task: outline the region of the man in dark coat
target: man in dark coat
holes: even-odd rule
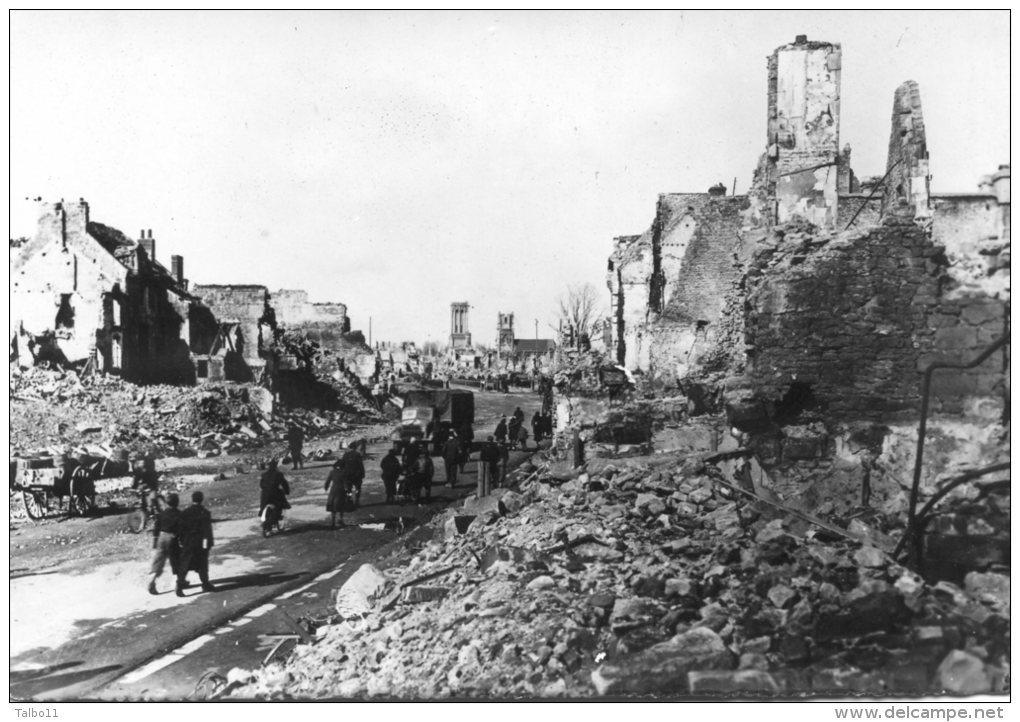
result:
[[[525,415],[522,409],[518,406],[513,413],[513,415],[517,420],[518,425],[523,424]]]
[[[280,511],[280,517],[282,520],[282,511],[292,507],[286,499],[290,492],[289,484],[278,468],[276,459],[270,461],[267,470],[260,476],[260,500],[259,515],[261,516],[267,505],[272,504]]]
[[[384,485],[386,496],[386,503],[390,504],[394,503],[397,492],[397,483],[401,474],[402,466],[399,456],[399,446],[395,444],[387,453],[383,458],[380,465],[382,470],[382,480]]]
[[[536,411],[531,420],[532,432],[536,444],[542,439],[543,423],[541,415],[539,411]]]
[[[451,489],[456,485],[458,466],[461,454],[460,444],[456,435],[451,435],[444,445],[442,452],[446,476],[447,484]]]
[[[501,444],[506,441],[508,431],[507,420],[505,416],[503,416],[498,423],[494,433],[496,441]]]
[[[304,438],[304,432],[296,425],[292,424],[289,429],[287,434],[287,438],[290,456],[293,464],[292,469],[303,468],[303,457],[302,453]]]
[[[183,590],[186,585],[186,577],[189,570],[197,571],[204,591],[211,592],[216,590],[208,578],[208,555],[214,544],[211,513],[203,506],[204,495],[200,490],[192,493],[192,505],[181,513],[179,523],[179,539],[181,554],[177,577],[176,596],[184,597]]]
[[[169,493],[166,498],[167,506],[156,517],[153,532],[153,546],[154,552],[150,568],[151,577],[148,587],[149,594],[157,595],[156,581],[163,572],[167,560],[169,559],[172,575],[178,577],[180,562],[180,550],[178,544],[178,536],[180,523],[179,496],[175,493]]]

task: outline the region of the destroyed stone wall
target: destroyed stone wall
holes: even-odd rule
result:
[[[881,218],[881,206],[882,196],[879,192],[873,195],[869,193],[841,193],[838,197],[838,210],[835,226],[837,230],[848,230],[852,228],[866,228],[877,224]]]
[[[761,397],[780,401],[794,382],[810,385],[813,395],[828,413],[841,418],[881,421],[914,416],[920,406],[919,390],[920,371],[933,359],[971,359],[1003,333],[1006,310],[998,300],[969,298],[965,304],[944,295],[946,260],[943,248],[933,243],[925,231],[903,216],[887,218],[882,227],[834,236],[790,228],[772,241],[775,245],[761,247],[749,272],[747,330],[748,344],[754,348],[749,372]],[[1002,369],[989,366],[936,384],[936,395],[944,409],[961,410],[968,396],[997,396]]]
[[[264,362],[261,357],[261,352],[268,341],[263,331],[263,326],[275,326],[275,316],[269,302],[269,295],[266,287],[257,285],[194,285],[193,291],[212,311],[221,323],[236,323],[240,325],[233,331],[235,336],[232,340],[235,349],[250,367],[264,367]]]
[[[349,323],[347,319],[347,307],[344,303],[331,302],[313,303],[308,301],[308,292],[301,290],[282,289],[272,292],[271,297],[271,303],[275,313],[277,323],[288,328],[295,328],[307,323],[317,324],[321,323],[338,325],[341,333],[349,330]]]
[[[1009,166],[1003,166],[998,173],[1001,197],[993,194],[955,195],[940,194],[933,196],[933,210],[932,235],[938,243],[945,247],[950,263],[949,273],[955,282],[959,293],[983,293],[1005,299],[1009,298],[1010,222],[1009,181]]]
[[[647,368],[647,347],[644,343],[644,326],[648,317],[650,284],[654,269],[654,258],[650,231],[642,235],[617,236],[613,242],[613,252],[609,260],[607,275],[607,284],[611,293],[611,304],[615,329],[614,338],[617,362],[633,369]]]
[[[740,279],[740,258],[746,251],[741,230],[750,201],[744,196],[725,197],[702,194],[673,194],[660,197],[659,212],[663,228],[658,239],[663,306],[655,326],[649,329],[649,375],[676,380],[687,376],[693,368],[711,365],[711,357],[718,354],[719,341],[727,335],[725,312],[728,298]]]
[[[807,41],[806,36],[798,36],[796,42],[777,48],[768,60],[767,195],[774,200],[774,220],[780,224],[801,218],[822,227],[832,228],[836,219],[839,144],[841,49],[839,44]]]

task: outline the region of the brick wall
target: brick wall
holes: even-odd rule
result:
[[[747,341],[752,348],[749,372],[759,397],[778,402],[795,381],[809,386],[828,416],[845,420],[888,420],[917,417],[921,371],[932,360],[969,360],[1002,333],[1006,316],[1006,305],[997,298],[973,295],[954,297],[945,292],[947,265],[944,249],[912,222],[913,208],[905,207],[905,212],[888,217],[882,227],[836,235],[817,235],[808,228],[789,228],[783,237],[761,247],[756,254],[748,284],[746,325]],[[990,360],[975,372],[939,374],[936,385],[936,409],[956,413],[964,411],[968,397],[1003,398],[1002,358]]]

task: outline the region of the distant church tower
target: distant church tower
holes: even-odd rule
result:
[[[514,330],[514,313],[498,313],[497,338],[497,352],[502,358],[514,355],[514,343],[515,339]]]
[[[471,335],[468,329],[468,316],[469,302],[455,302],[451,304],[451,322],[450,347],[454,349],[471,347]]]

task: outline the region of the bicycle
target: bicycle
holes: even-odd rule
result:
[[[139,502],[139,507],[130,513],[127,521],[129,531],[136,534],[141,532],[149,525],[149,520],[157,516],[162,511],[166,504],[165,497],[157,492],[142,489],[138,490]]]

